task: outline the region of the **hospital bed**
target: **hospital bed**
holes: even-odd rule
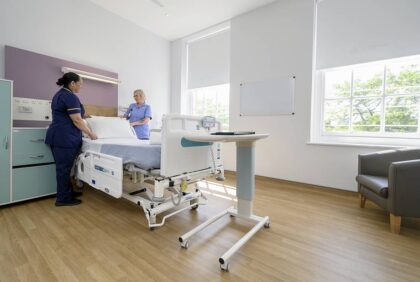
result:
[[[97,189],[115,198],[125,198],[141,207],[148,221],[148,225],[150,229],[164,225],[166,219],[187,209],[196,209],[198,205],[206,203],[206,199],[195,183],[208,177],[215,176],[219,180],[224,180],[224,172],[221,157],[221,144],[212,142],[199,142],[187,140],[184,136],[194,134],[201,134],[214,131],[220,131],[221,127],[220,123],[213,118],[170,114],[163,117],[160,142],[153,142],[139,140],[135,138],[107,138],[95,140],[84,139],[82,150],[75,164],[75,176],[79,183],[84,182]],[[124,173],[130,174],[138,189],[134,191],[127,191],[124,187]],[[158,223],[156,216],[164,212],[168,212]],[[187,188],[193,186],[193,190]]]

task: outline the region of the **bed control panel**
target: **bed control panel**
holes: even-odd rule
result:
[[[109,174],[113,176],[114,175],[114,171],[108,169],[102,166],[96,165],[94,166],[95,170],[96,170],[105,174]]]
[[[205,116],[204,118],[203,116],[201,123],[203,128],[210,130],[210,129],[215,127],[216,125],[216,118],[212,116]]]

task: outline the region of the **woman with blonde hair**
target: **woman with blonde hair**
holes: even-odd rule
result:
[[[145,103],[146,98],[144,93],[142,89],[138,89],[133,92],[133,98],[135,99],[135,103],[131,103],[123,117],[129,120],[131,125],[134,129],[137,135],[137,138],[141,140],[149,140],[150,132],[148,123],[152,118],[151,107]]]

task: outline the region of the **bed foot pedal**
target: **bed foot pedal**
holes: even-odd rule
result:
[[[129,195],[135,195],[141,193],[146,192],[146,188],[145,188],[135,191],[129,193]]]

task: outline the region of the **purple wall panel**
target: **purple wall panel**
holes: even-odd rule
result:
[[[5,45],[5,78],[14,81],[14,97],[20,97],[38,99],[51,100],[53,96],[60,88],[55,84],[58,78],[62,76],[61,68],[64,66],[115,78],[118,78],[118,74],[56,58],[39,54]],[[116,85],[85,79],[79,95],[82,103],[90,105],[114,107],[118,107],[118,86]]]

